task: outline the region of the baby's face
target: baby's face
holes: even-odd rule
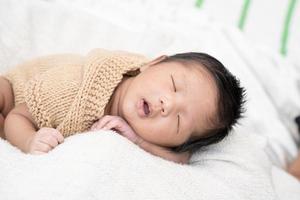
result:
[[[211,76],[203,67],[190,64],[187,66],[177,62],[164,62],[152,65],[146,65],[140,74],[132,79],[127,89],[126,94],[120,97],[119,108],[120,116],[124,118],[138,135],[149,142],[159,145],[169,147],[181,145],[192,136],[200,136],[210,125],[209,119],[215,115],[216,110],[217,88]]]

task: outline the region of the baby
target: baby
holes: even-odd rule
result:
[[[95,49],[86,56],[73,55],[67,54],[43,57],[21,64],[0,78],[0,136],[26,153],[37,154],[47,153],[63,141],[64,137],[91,130],[114,130],[145,150],[157,156],[179,163],[187,163],[191,154],[202,147],[221,141],[235,125],[243,112],[244,97],[245,92],[238,81],[218,60],[204,53],[184,53],[171,56],[162,56],[150,61],[142,56],[125,52]]]

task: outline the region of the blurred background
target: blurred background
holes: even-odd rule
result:
[[[50,52],[57,51],[76,51],[80,49],[84,52],[95,46],[107,48],[125,48],[131,50],[142,51],[152,55],[169,49],[177,35],[184,35],[188,37],[198,36],[194,41],[198,43],[198,48],[202,47],[201,40],[202,36],[198,34],[204,26],[218,23],[238,29],[253,45],[290,59],[299,67],[300,43],[300,6],[296,0],[184,0],[77,0],[0,0],[1,6],[1,22],[0,26],[1,34],[0,42],[2,54],[8,54],[7,50],[17,45],[26,52],[18,52],[23,55],[28,54],[32,51],[36,51],[40,54],[47,53],[47,48]],[[126,35],[134,36],[135,40],[131,41]],[[160,41],[159,47],[154,41]]]

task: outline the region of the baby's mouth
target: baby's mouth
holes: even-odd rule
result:
[[[144,99],[143,100],[143,109],[146,116],[148,116],[150,114],[150,110],[148,102]]]
[[[149,117],[151,114],[151,106],[150,102],[148,102],[145,98],[141,98],[137,103],[136,105],[138,106],[136,106],[137,110],[137,114],[142,118]]]

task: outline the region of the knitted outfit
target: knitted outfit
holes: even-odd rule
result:
[[[104,115],[104,109],[118,84],[122,81],[123,75],[134,76],[139,73],[139,68],[148,61],[145,57],[138,55],[125,52],[115,51],[109,51],[101,49],[94,49],[86,56],[68,54],[56,55],[38,58],[20,65],[15,68],[4,75],[12,84],[15,100],[15,105],[26,102],[28,108],[39,128],[44,127],[50,127],[58,129],[65,137],[81,132],[87,131],[93,123]]]

